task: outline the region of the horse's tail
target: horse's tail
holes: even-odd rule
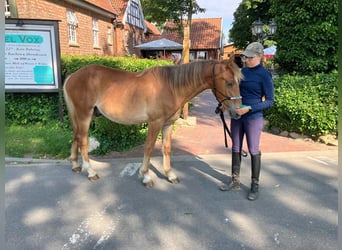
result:
[[[74,130],[74,132],[76,132],[78,128],[76,116],[75,111],[75,107],[72,100],[71,99],[68,93],[67,86],[68,83],[70,79],[71,75],[69,75],[64,82],[63,88],[64,98],[67,108],[70,120],[72,124],[72,126]]]

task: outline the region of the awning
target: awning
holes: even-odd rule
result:
[[[181,50],[183,49],[183,45],[167,39],[166,38],[162,38],[162,39],[157,40],[142,44],[136,46],[134,47],[143,50]]]
[[[277,47],[274,45],[265,49],[264,50],[264,57],[266,58],[270,58],[275,57],[273,56],[277,53],[276,52]]]

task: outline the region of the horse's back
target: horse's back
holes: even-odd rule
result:
[[[96,64],[89,64],[79,69],[70,75],[72,77],[77,79],[79,78],[83,79],[83,78],[87,79],[92,78],[93,80],[97,78],[105,78],[105,77],[109,78],[113,76],[114,75],[130,75],[131,72],[105,66]]]
[[[67,84],[67,91],[72,91],[73,89],[89,91],[94,92],[92,91],[99,93],[99,91],[107,89],[114,84],[119,84],[135,77],[137,73],[122,70],[101,65],[95,64],[89,64],[79,69],[70,75],[69,76],[64,84]]]

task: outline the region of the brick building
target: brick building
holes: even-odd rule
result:
[[[190,29],[190,61],[198,59],[220,59],[223,51],[222,40],[222,18],[193,18]],[[159,38],[166,38],[181,44],[183,44],[183,39],[181,35],[175,29],[175,24],[169,21],[165,25],[165,30],[161,34]]]
[[[5,0],[5,14],[6,18],[36,19],[59,20],[59,33],[61,54],[80,55],[108,55],[117,56],[130,54],[134,54],[134,46],[142,42],[146,28],[140,2],[139,0],[87,0],[83,1],[79,0]]]

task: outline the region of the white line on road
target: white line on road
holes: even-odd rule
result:
[[[308,156],[307,158],[317,162],[325,165],[330,165],[324,161],[322,161],[318,159]]]
[[[126,166],[121,172],[119,176],[121,178],[127,176],[133,176],[140,167],[141,165],[141,163],[128,163]]]
[[[103,249],[106,242],[113,233],[117,227],[120,220],[120,216],[116,216],[115,219],[111,219],[111,217],[106,212],[107,208],[104,208],[103,211],[94,213],[84,220],[81,223],[74,232],[69,238],[68,242],[63,245],[62,250],[81,249],[89,248],[89,244],[93,244],[94,240],[98,239],[92,249]],[[124,204],[119,206],[124,207]]]

